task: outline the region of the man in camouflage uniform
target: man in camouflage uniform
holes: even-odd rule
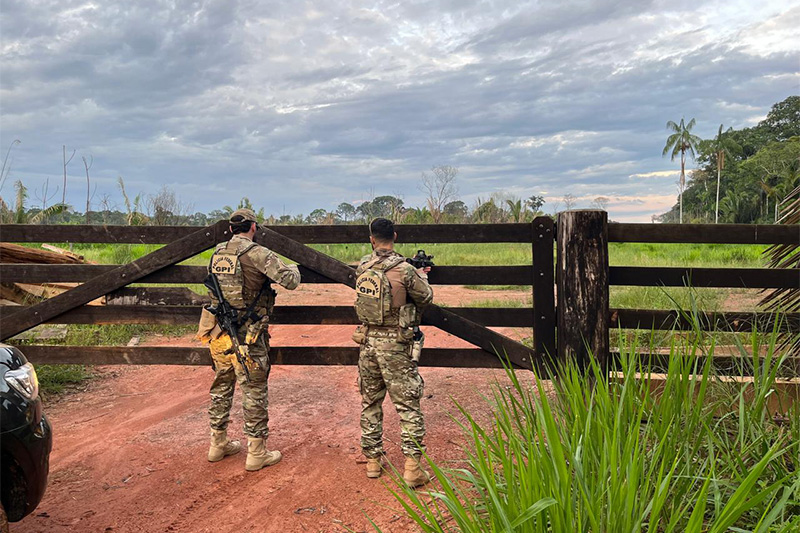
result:
[[[427,269],[416,269],[394,250],[395,233],[393,222],[379,217],[370,224],[370,239],[374,252],[362,259],[357,271],[356,294],[356,310],[363,325],[358,327],[352,339],[361,344],[359,360],[359,385],[362,398],[361,426],[362,432],[361,442],[362,450],[367,459],[367,477],[376,478],[381,475],[383,454],[382,431],[383,413],[382,404],[387,392],[399,415],[401,422],[402,450],[406,457],[404,479],[412,488],[426,483],[430,478],[420,467],[425,427],[420,402],[423,392],[424,382],[418,371],[416,358],[412,357],[414,329],[419,323],[422,309],[433,300],[433,292],[427,281]]]
[[[265,444],[268,434],[268,379],[270,368],[268,353],[268,319],[274,303],[274,292],[269,284],[271,280],[290,290],[296,289],[301,279],[297,266],[285,264],[274,252],[252,241],[257,228],[256,216],[251,209],[238,209],[230,218],[232,237],[228,242],[217,245],[209,266],[209,271],[217,276],[223,295],[232,307],[239,311],[239,343],[248,354],[244,359],[249,377],[238,361],[229,335],[220,328],[214,315],[204,308],[197,337],[209,343],[216,375],[210,389],[211,403],[209,408],[211,439],[208,460],[214,462],[239,452],[241,448],[240,442],[229,440],[226,432],[236,381],[243,392],[244,433],[248,436],[248,452],[245,470],[253,471],[278,463],[282,457],[280,451],[268,451]],[[212,294],[212,304],[219,304]]]

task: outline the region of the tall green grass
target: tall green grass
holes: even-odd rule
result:
[[[507,370],[510,385],[496,385],[486,407],[493,412],[489,422],[482,422],[459,405],[467,442],[465,468],[446,468],[430,462],[435,479],[430,489],[411,490],[400,482],[393,494],[420,530],[427,532],[655,532],[800,531],[800,420],[797,404],[788,409],[788,416],[778,425],[767,408],[783,357],[775,352],[775,334],[766,336],[767,357],[750,361],[755,369],[752,385],[731,387],[728,395],[709,397],[709,388],[717,382],[710,363],[716,342],[699,331],[679,344],[673,343],[667,378],[656,396],[647,363],[638,358],[635,344],[623,347],[618,374],[610,376],[595,366],[585,375],[569,364],[560,368],[560,379],[551,383]],[[753,333],[750,349],[742,352],[758,354],[765,338]]]

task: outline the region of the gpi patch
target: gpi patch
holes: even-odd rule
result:
[[[359,276],[356,281],[356,291],[358,295],[377,299],[381,298],[382,292],[381,274],[372,270],[367,270]]]
[[[210,265],[210,272],[214,274],[235,274],[238,261],[238,256],[234,254],[213,254]]]

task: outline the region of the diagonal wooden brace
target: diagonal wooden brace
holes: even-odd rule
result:
[[[432,304],[427,307],[423,316],[423,324],[434,326],[463,339],[494,355],[507,358],[513,365],[530,370],[537,361],[534,351],[526,346],[479,324],[457,315],[446,309]],[[353,288],[355,284],[355,269],[342,262],[267,228],[261,227],[256,234],[256,241],[279,254],[299,263],[311,270],[332,280]]]
[[[230,237],[228,221],[223,221],[192,233],[134,261],[92,279],[75,288],[40,303],[17,312],[0,321],[0,340],[5,340],[66,312],[85,304],[110,292],[134,282],[156,271],[189,258]]]

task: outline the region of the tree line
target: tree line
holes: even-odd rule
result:
[[[426,194],[425,205],[420,207],[408,206],[400,196],[382,195],[357,203],[342,202],[333,210],[318,208],[307,214],[266,214],[263,208],[256,209],[249,198],[243,197],[237,205],[227,205],[206,213],[193,210],[191,205],[181,201],[170,187],[163,186],[156,194],[129,196],[122,178],[118,178],[118,188],[121,199],[121,207],[107,195],[100,199],[96,208],[80,212],[61,202],[48,206],[46,186],[34,192],[35,205],[31,205],[31,193],[20,179],[14,183],[14,201],[8,204],[0,196],[0,223],[35,224],[39,223],[62,224],[74,224],[91,223],[117,225],[179,225],[204,226],[230,217],[234,210],[241,208],[254,209],[260,222],[271,225],[342,224],[364,224],[376,217],[386,217],[400,223],[413,224],[438,223],[480,223],[529,222],[541,213],[546,200],[540,195],[523,198],[498,193],[486,198],[479,198],[471,206],[458,199],[456,180],[458,168],[450,166],[435,166],[428,172],[423,172],[420,181],[420,190]],[[568,206],[572,196],[568,194],[565,201]]]
[[[766,118],[755,126],[738,130],[720,125],[717,133],[712,139],[702,139],[691,133],[697,121],[667,122],[670,133],[662,155],[681,160],[678,201],[672,209],[658,218],[664,222],[718,223],[775,223],[781,220],[781,205],[788,199],[798,197],[800,184],[800,96],[790,96],[772,107]],[[685,166],[690,157],[699,165],[686,179]]]

